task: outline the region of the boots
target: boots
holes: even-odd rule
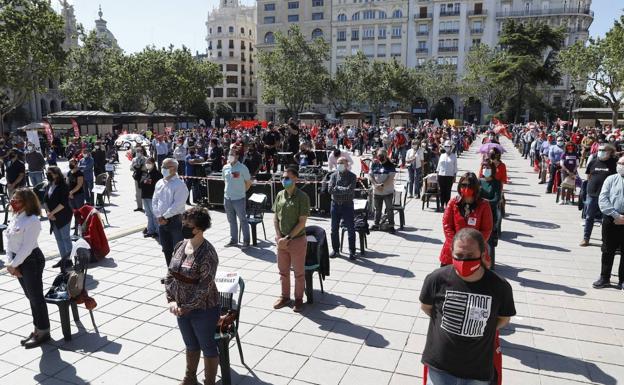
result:
[[[219,362],[219,356],[215,357],[204,357],[204,373],[205,377],[204,381],[204,385],[215,385],[217,373]]]
[[[185,375],[180,385],[197,385],[197,370],[201,354],[201,351],[190,351],[186,350],[186,370]]]

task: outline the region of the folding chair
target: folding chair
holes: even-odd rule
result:
[[[229,351],[229,343],[235,337],[241,361],[244,366],[244,359],[239,334],[239,320],[242,306],[242,302],[245,286],[244,280],[239,276],[239,284],[238,300],[234,302],[232,293],[219,292],[219,303],[221,314],[225,314],[230,310],[236,310],[236,317],[231,330],[225,333],[215,332],[215,339],[219,348],[219,355],[221,371],[222,385],[231,385],[231,375]]]
[[[395,188],[393,199],[393,214],[398,211],[399,215],[400,224],[399,228],[403,229],[405,225],[405,210],[407,195],[404,185],[395,186]]]
[[[318,274],[322,293],[324,293],[323,281],[323,277],[321,273],[321,267],[320,263],[321,253],[321,243],[324,243],[327,248],[327,240],[325,231],[321,228],[318,232],[323,234],[322,239],[318,239],[312,234],[320,228],[317,226],[306,226],[306,237],[311,237],[315,239],[315,242],[308,238],[307,247],[305,267],[305,292],[308,304],[313,304],[313,274],[316,270]]]
[[[369,232],[367,218],[368,220],[368,200],[364,199],[354,199],[354,213],[355,231],[359,238],[360,250],[361,256],[365,256],[365,250],[367,247],[367,235]],[[342,252],[344,240],[344,236],[347,229],[343,222],[341,224],[341,229],[340,252]],[[365,226],[358,226],[358,223],[361,223]]]
[[[264,235],[264,239],[267,240],[266,229],[263,220],[264,214],[264,210],[267,200],[267,195],[259,193],[254,193],[248,198],[247,203],[247,218],[251,231],[252,245],[255,246],[257,245],[257,231],[256,226],[260,223],[262,226]],[[239,239],[240,239],[242,228],[239,224]]]

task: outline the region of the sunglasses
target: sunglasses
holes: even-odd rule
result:
[[[471,185],[467,183],[462,183],[461,182],[460,187],[471,187]]]

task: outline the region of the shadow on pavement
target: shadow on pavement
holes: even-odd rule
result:
[[[513,322],[509,324],[504,328],[500,330],[500,334],[501,336],[505,336],[513,334],[519,329],[524,329],[534,331],[541,331],[545,330],[543,328],[520,324],[514,323]]]
[[[586,292],[582,290],[568,286],[521,277],[520,274],[525,271],[530,272],[540,272],[540,270],[528,268],[518,268],[502,264],[497,264],[496,268],[496,272],[500,274],[504,277],[513,281],[518,282],[521,286],[533,288],[541,290],[556,291],[560,291],[568,294],[580,296],[585,296]]]
[[[540,195],[529,193],[524,193],[512,191],[505,191],[505,194],[522,196],[531,197],[539,197]]]
[[[90,267],[98,267],[111,268],[115,268],[119,265],[115,262],[114,258],[109,257],[102,259],[102,260],[91,265]]]
[[[548,245],[539,243],[535,243],[517,240],[518,237],[526,237],[533,238],[533,236],[531,235],[515,232],[507,231],[503,231],[500,237],[500,240],[514,244],[524,247],[537,249],[544,250],[548,250],[562,252],[571,252],[571,250],[557,246]]]
[[[52,373],[56,374],[58,368],[63,368],[58,372],[63,371],[63,380],[73,384],[88,384],[87,381],[76,375],[76,370],[73,365],[62,360],[58,349],[53,349],[42,354],[39,359],[39,363],[40,373],[36,374],[33,378],[38,383],[43,383],[49,378],[46,373]]]
[[[231,376],[232,384],[240,384],[244,382],[245,385],[273,385],[269,383],[262,380],[254,373],[253,369],[245,364],[244,367],[249,371],[246,375],[242,375],[236,372],[234,367],[231,368]],[[220,379],[215,383],[218,385],[224,385],[223,381]]]
[[[543,371],[559,373],[566,373],[583,376],[588,380],[597,383],[605,385],[615,385],[618,383],[617,379],[606,373],[598,366],[591,362],[584,361],[580,359],[553,353],[543,350],[506,342],[506,348],[503,349],[503,361],[505,356],[513,357],[520,361],[522,365]]]
[[[518,203],[514,202],[516,201],[506,200],[506,204],[510,206],[524,207],[535,208],[536,206],[534,205]]]
[[[398,230],[395,235],[406,240],[412,242],[421,243],[428,243],[432,244],[441,245],[443,244],[443,242],[436,238],[431,238],[422,236],[415,234],[411,234],[403,233],[402,230]]]
[[[516,222],[523,223],[531,227],[545,229],[559,229],[560,225],[551,222],[535,221],[526,219],[516,218],[507,218],[508,220]]]
[[[353,263],[357,265],[365,267],[376,273],[396,276],[403,277],[414,277],[414,273],[409,270],[389,265],[380,264],[374,261],[370,258],[384,258],[393,255],[376,252],[367,251],[366,256],[364,257],[359,256]],[[370,256],[375,255],[377,256]]]

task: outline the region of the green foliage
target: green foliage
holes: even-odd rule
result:
[[[33,92],[43,91],[47,85],[47,79],[56,77],[59,73],[64,64],[66,55],[61,46],[65,37],[63,19],[51,9],[49,1],[43,0],[0,0],[0,126],[4,116],[26,102]]]
[[[428,106],[431,114],[436,104],[444,97],[449,97],[457,92],[458,86],[456,73],[453,67],[438,64],[435,60],[431,59],[415,70],[414,76],[416,84],[418,85],[423,98],[427,100]]]
[[[296,116],[312,103],[323,98],[329,82],[329,75],[325,64],[329,59],[329,44],[323,39],[317,39],[308,43],[297,25],[292,25],[287,34],[276,32],[275,37],[275,45],[270,49],[258,51],[258,61],[260,65],[258,77],[262,83],[263,91],[263,98],[265,102],[271,102],[277,100],[281,101],[285,106],[289,116]]]
[[[502,53],[485,44],[479,44],[471,49],[465,60],[465,70],[464,75],[459,86],[459,93],[465,99],[473,98],[486,102],[492,111],[500,111],[506,99],[507,91],[507,84],[496,81],[498,74],[492,71],[490,65],[499,60]]]
[[[624,97],[624,16],[620,16],[620,20],[616,20],[613,26],[603,39],[590,39],[587,45],[578,42],[564,50],[561,55],[561,67],[564,72],[570,75],[573,80],[579,82],[588,82],[588,89],[591,94],[601,99],[613,112],[612,124],[617,125],[617,116],[622,104]]]
[[[339,65],[332,79],[330,79],[327,94],[328,100],[336,112],[344,112],[352,110],[357,106],[366,102],[365,94],[367,87],[365,79],[369,70],[370,62],[366,56],[360,51],[355,55],[347,57],[343,63]]]
[[[525,105],[525,99],[526,93],[540,85],[546,84],[555,85],[559,83],[561,76],[557,67],[557,57],[563,43],[563,29],[553,29],[547,24],[532,23],[530,24],[520,23],[510,20],[504,24],[499,43],[502,48],[502,52],[491,64],[488,70],[497,74],[495,81],[499,83],[508,85],[511,97],[515,103],[508,108],[513,114],[515,123],[520,120],[520,115]]]

